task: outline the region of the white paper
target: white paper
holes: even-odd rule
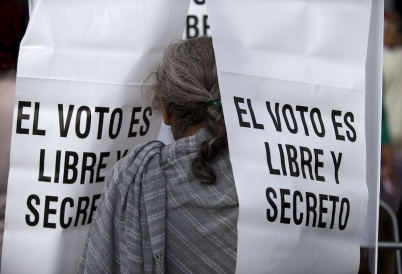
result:
[[[368,194],[366,182],[365,104],[366,64],[371,8],[371,0],[275,1],[216,0],[207,2],[207,6],[217,61],[219,82],[228,134],[230,154],[239,200],[237,273],[357,273],[359,266],[359,243],[365,222]],[[281,127],[275,125],[278,118],[274,111],[277,104]],[[288,153],[296,160],[289,161]],[[268,110],[268,101],[272,114]],[[285,120],[288,116],[288,126]]]
[[[206,0],[191,0],[187,17],[186,22],[186,28],[183,35],[183,39],[195,38],[201,36],[207,35],[211,35],[210,26],[207,13],[206,6]]]
[[[381,126],[382,98],[382,68],[383,46],[384,16],[383,18],[384,4],[384,0],[372,1],[372,6],[369,38],[366,68],[366,115],[365,119],[366,129],[366,149],[367,153],[366,170],[366,176],[369,195],[366,220],[363,235],[361,241],[361,246],[369,248],[369,261],[371,273],[377,273],[378,230],[379,197],[380,165]]]
[[[189,1],[175,0],[130,1],[126,0],[101,1],[59,0],[44,0],[36,2],[27,31],[22,43],[19,58],[11,153],[11,157],[2,263],[2,273],[74,273],[84,245],[91,217],[104,186],[105,176],[116,161],[130,151],[135,145],[157,138],[161,122],[142,99],[141,88],[144,80],[154,65],[161,59],[164,50],[173,40],[182,37]]]

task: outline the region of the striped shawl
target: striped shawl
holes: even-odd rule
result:
[[[194,175],[191,169],[192,160],[196,157],[198,147],[202,141],[210,139],[210,135],[205,129],[201,129],[193,136],[181,139],[166,147],[162,143],[155,141],[136,147],[129,155],[118,162],[109,174],[104,192],[98,206],[77,272],[78,273],[177,273],[234,273],[236,264],[238,203],[228,151],[221,151],[212,163],[217,175],[217,182],[212,185],[203,184]]]

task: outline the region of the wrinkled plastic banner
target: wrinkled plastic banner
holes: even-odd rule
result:
[[[382,76],[383,72],[382,68],[383,46],[384,16],[384,0],[372,1],[369,38],[366,65],[365,115],[366,147],[366,179],[369,195],[366,220],[364,229],[360,244],[361,247],[368,248],[369,265],[371,273],[377,273],[378,230],[379,199],[380,179],[380,155],[381,133],[382,91]]]
[[[187,17],[186,22],[186,27],[185,31],[183,35],[183,39],[195,38],[200,36],[207,35],[211,35],[209,22],[208,21],[208,17],[206,7],[206,0],[191,0]]]
[[[142,99],[141,87],[152,66],[161,59],[164,49],[175,39],[182,38],[189,2],[182,0],[92,0],[88,1],[74,0],[35,0],[29,25],[21,46],[18,69],[11,153],[11,159],[2,263],[2,273],[74,273],[84,245],[87,233],[103,188],[106,174],[118,159],[125,156],[135,145],[157,138],[161,123]]]
[[[365,122],[366,104],[366,65],[372,4],[371,0],[267,1],[216,0],[206,2],[217,61],[219,81],[228,135],[230,154],[239,200],[237,273],[358,273],[360,256],[359,245],[366,217],[368,194],[366,179],[366,132]],[[378,104],[374,110],[374,123],[378,123]],[[377,98],[380,90],[376,84],[372,97]],[[373,151],[378,148],[378,138],[374,144]],[[377,152],[374,163],[379,164]],[[380,74],[378,68],[373,76]]]

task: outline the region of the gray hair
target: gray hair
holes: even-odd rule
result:
[[[220,150],[228,147],[225,123],[222,108],[211,102],[220,100],[220,94],[215,57],[211,37],[204,37],[206,36],[193,39],[177,41],[169,46],[165,51],[162,60],[153,70],[146,80],[144,88],[146,100],[150,103],[153,109],[157,112],[161,113],[161,101],[168,111],[176,117],[173,125],[172,123],[172,132],[175,139],[182,138],[189,127],[198,123],[202,123],[212,136],[211,140],[204,141],[199,147],[198,154],[191,166],[196,177],[202,179],[204,183],[214,183],[216,180],[216,175],[210,163],[216,156]]]

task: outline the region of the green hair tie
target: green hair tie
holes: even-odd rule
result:
[[[209,107],[210,106],[213,106],[214,108],[218,110],[218,109],[222,108],[222,103],[220,99],[216,100],[208,102]]]

